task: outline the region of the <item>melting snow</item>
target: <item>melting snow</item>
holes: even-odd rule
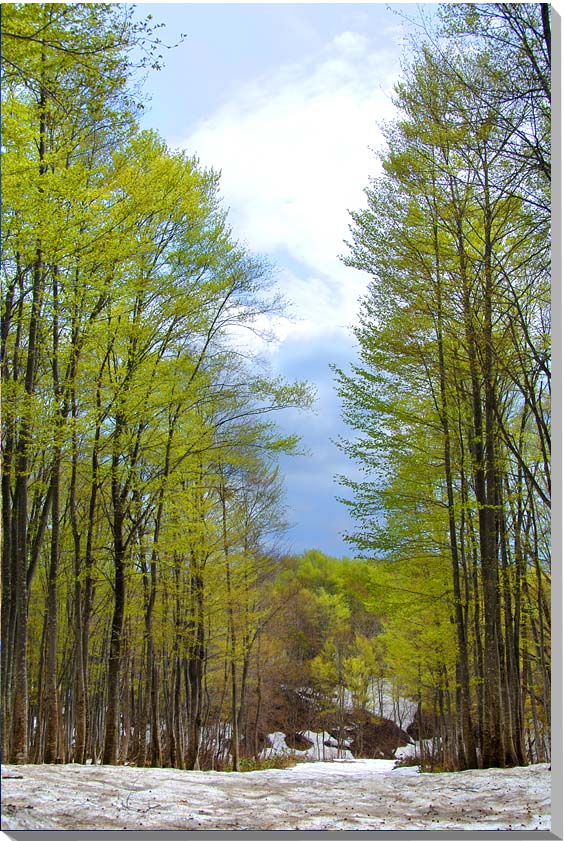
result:
[[[290,769],[240,773],[184,771],[171,769],[72,765],[52,766],[40,765],[2,766],[2,830],[439,830],[550,830],[550,771],[547,765],[438,774],[419,774],[416,768],[394,769],[394,760],[356,760],[301,763]]]
[[[281,731],[276,731],[267,735],[270,745],[263,750],[261,755],[265,757],[285,755],[313,761],[327,761],[339,759],[354,760],[353,754],[345,747],[339,749],[337,740],[327,732],[308,731],[300,731],[300,735],[312,743],[310,748],[303,750],[289,747],[286,741],[286,734]]]

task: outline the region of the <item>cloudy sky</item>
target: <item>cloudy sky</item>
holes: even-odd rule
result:
[[[355,470],[332,442],[344,429],[329,365],[346,366],[356,355],[351,329],[368,278],[338,261],[348,234],[348,211],[364,205],[363,189],[379,167],[374,153],[382,144],[379,124],[393,117],[392,86],[398,77],[408,29],[403,16],[417,17],[415,5],[355,4],[140,4],[137,11],[167,25],[161,34],[168,44],[187,34],[180,46],[165,53],[165,69],[149,75],[145,88],[152,100],[143,125],[157,129],[170,146],[197,154],[202,164],[221,171],[221,191],[234,234],[253,253],[267,256],[277,267],[277,284],[290,305],[294,320],[276,322],[276,342],[265,351],[274,373],[310,380],[319,391],[315,414],[288,413],[281,424],[300,433],[310,456],[283,460],[291,527],[285,549],[298,552],[314,547],[336,556],[353,554],[341,536],[350,526],[346,508],[335,500],[340,492],[333,476]]]

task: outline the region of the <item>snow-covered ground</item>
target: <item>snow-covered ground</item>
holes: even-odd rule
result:
[[[394,769],[394,759],[301,763],[290,769],[239,773],[182,771],[170,769],[73,765],[53,766],[40,765],[2,766],[2,830],[431,830],[550,830],[550,771],[546,765],[510,769],[438,774],[419,774],[416,768]]]

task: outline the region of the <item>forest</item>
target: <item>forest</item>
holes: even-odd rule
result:
[[[260,768],[269,732],[281,731],[298,746],[304,731],[328,731],[341,746],[354,733],[355,756],[368,755],[368,733],[383,720],[384,695],[399,709],[407,699],[417,711],[412,734],[426,746],[420,762],[441,770],[501,767],[550,761],[550,298],[551,292],[550,9],[547,4],[445,4],[425,37],[413,43],[395,94],[398,117],[385,127],[385,145],[366,190],[366,207],[353,211],[343,261],[369,279],[354,332],[359,358],[349,369],[334,367],[334,380],[350,435],[338,443],[363,477],[337,476],[336,490],[350,514],[350,557],[332,558],[315,549],[293,556],[280,550],[287,523],[280,456],[300,453],[299,437],[282,433],[277,419],[288,409],[311,410],[316,400],[311,384],[275,377],[242,339],[284,311],[272,266],[240,243],[221,204],[221,176],[140,126],[143,73],[159,70],[162,46],[158,23],[137,18],[126,4],[6,4],[2,5],[2,533],[1,688],[3,761],[13,763],[97,763],[208,770]]]

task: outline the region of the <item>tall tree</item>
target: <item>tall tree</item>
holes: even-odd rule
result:
[[[473,716],[478,715],[480,763],[485,766],[524,762],[519,609],[523,583],[513,574],[512,539],[521,546],[523,531],[507,538],[509,522],[519,531],[524,523],[509,516],[507,495],[513,495],[514,468],[539,481],[539,459],[548,467],[549,439],[547,341],[547,218],[542,208],[543,187],[538,183],[539,159],[530,164],[531,127],[529,102],[520,90],[508,97],[507,80],[481,31],[480,7],[465,8],[475,38],[468,50],[456,27],[446,32],[458,42],[452,48],[447,37],[423,46],[396,92],[401,117],[388,132],[388,151],[383,157],[384,174],[367,190],[368,210],[353,213],[352,242],[346,262],[373,275],[356,331],[362,361],[348,374],[336,372],[348,422],[364,435],[360,442],[342,443],[346,452],[363,463],[375,477],[364,482],[344,482],[355,495],[348,503],[363,529],[350,537],[361,550],[389,554],[399,547],[389,518],[398,497],[390,493],[394,471],[414,470],[414,458],[443,465],[433,487],[419,477],[410,494],[417,507],[430,512],[438,503],[451,556],[453,613],[458,635],[456,704],[461,727],[458,767],[476,766]],[[513,419],[524,411],[533,423],[536,453],[521,448]],[[526,506],[544,507],[550,494],[548,477],[527,498]],[[473,698],[470,653],[475,645],[479,654],[473,665],[476,678],[484,683],[478,697]],[[541,121],[535,139],[547,161],[545,122]],[[507,39],[513,62],[524,44]],[[529,266],[542,283],[532,289]],[[525,311],[538,314],[529,322],[518,315]],[[500,9],[501,18],[508,27],[508,9]],[[448,21],[463,19],[455,11]]]
[[[155,63],[158,40],[148,25],[133,23],[133,12],[123,7],[54,4],[30,6],[3,6],[3,256],[2,378],[7,409],[3,414],[2,676],[4,757],[17,762],[99,759],[112,763],[129,756],[134,731],[140,761],[146,761],[146,720],[151,729],[150,761],[160,765],[165,749],[184,764],[197,761],[204,695],[204,636],[209,615],[204,566],[222,557],[216,538],[222,515],[210,503],[209,464],[228,463],[233,452],[246,447],[273,453],[293,450],[295,438],[282,439],[267,416],[289,406],[307,406],[312,400],[307,385],[280,383],[243,357],[235,337],[279,306],[266,262],[250,255],[236,242],[219,207],[218,176],[184,153],[172,153],[155,133],[140,132],[135,121],[137,104],[131,92],[133,48]],[[176,654],[176,715],[180,719],[181,648],[185,648],[187,724],[197,735],[185,752],[162,743],[164,687],[159,677],[160,656],[168,666],[168,644]],[[167,598],[169,563],[179,583],[173,623]],[[175,508],[177,494],[190,501],[186,509]],[[175,548],[170,553],[163,541],[166,533]],[[156,622],[157,607],[165,618]]]

